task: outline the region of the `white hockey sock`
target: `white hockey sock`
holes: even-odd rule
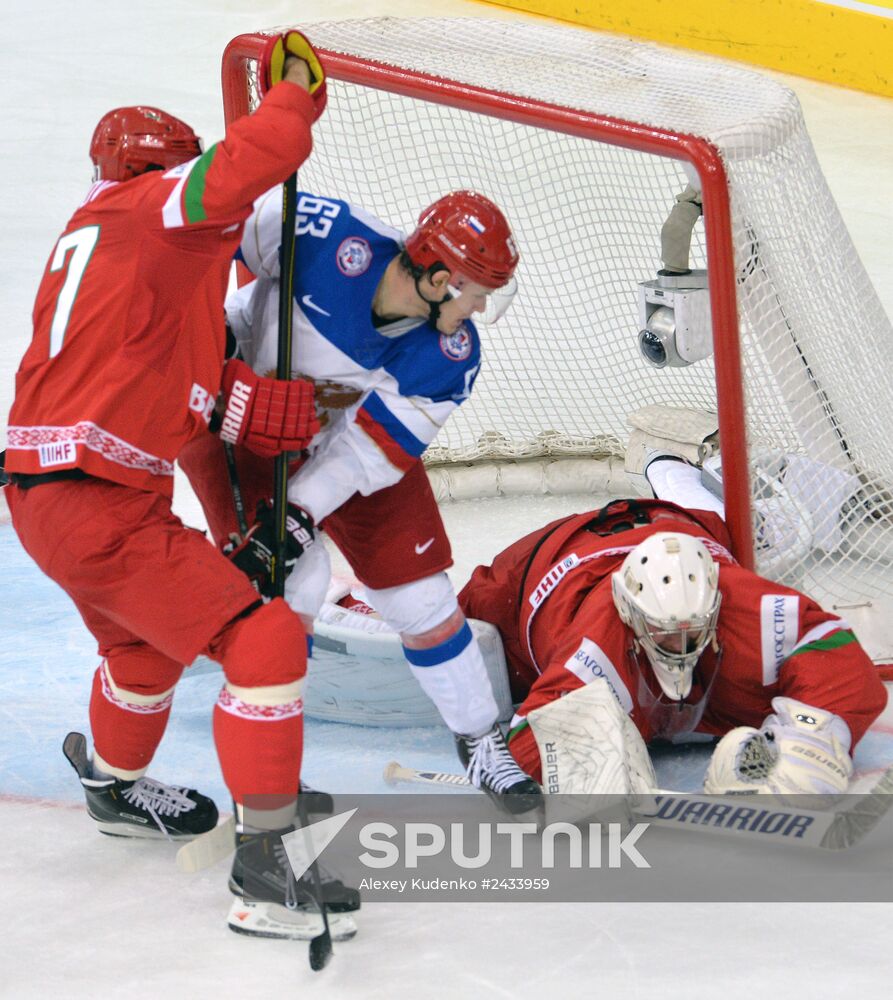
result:
[[[449,728],[456,733],[471,736],[479,736],[491,729],[497,720],[498,710],[480,650],[466,620],[455,635],[438,645],[425,649],[411,649],[404,646],[404,653],[414,675],[422,688],[435,704]]]

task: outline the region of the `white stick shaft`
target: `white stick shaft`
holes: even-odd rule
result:
[[[467,787],[471,784],[465,776],[443,772],[422,770],[404,767],[395,761],[391,761],[385,768],[383,777],[387,784],[395,784],[401,782],[434,785],[442,784],[454,787]]]
[[[180,847],[176,856],[176,863],[179,870],[188,873],[194,873],[207,868],[233,853],[235,841],[235,819],[230,817],[217,825],[214,829],[202,834]]]

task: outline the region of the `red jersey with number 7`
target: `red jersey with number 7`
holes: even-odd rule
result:
[[[78,468],[91,475],[172,496],[174,461],[183,445],[206,427],[214,407],[224,362],[225,338],[223,306],[231,261],[254,200],[294,171],[310,155],[313,112],[312,98],[300,87],[286,81],[273,88],[253,115],[239,119],[228,128],[225,139],[197,158],[165,172],[150,172],[122,183],[103,181],[94,184],[60,237],[46,267],[33,309],[33,339],[16,375],[16,394],[9,418],[6,467],[9,472],[35,474]]]

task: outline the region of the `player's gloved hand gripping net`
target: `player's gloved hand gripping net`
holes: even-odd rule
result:
[[[264,596],[272,596],[272,582],[271,575],[273,554],[276,550],[276,537],[273,504],[269,501],[263,501],[258,504],[255,523],[241,542],[224,547],[224,552],[238,568],[247,575],[258,592]],[[285,572],[286,578],[292,571],[297,561],[316,541],[315,526],[312,516],[299,506],[289,503],[287,507],[286,524],[286,557]]]
[[[300,31],[290,30],[280,35],[271,36],[259,59],[258,68],[258,79],[261,96],[266,95],[270,88],[284,79],[286,59],[290,56],[300,58],[307,64],[310,74],[309,92],[314,102],[314,121],[319,119],[325,108],[327,97],[325,71],[311,43]]]
[[[256,375],[248,365],[237,359],[230,359],[225,364],[221,388],[225,408],[220,429],[220,438],[230,443],[240,443],[255,453],[267,457],[273,457],[284,451],[299,451],[305,447],[320,428],[315,406],[315,388],[312,382],[304,380],[280,380]]]

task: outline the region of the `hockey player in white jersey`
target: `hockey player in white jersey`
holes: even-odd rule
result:
[[[513,762],[497,724],[497,708],[482,657],[445,571],[452,562],[448,540],[420,457],[450,415],[471,393],[481,362],[481,347],[472,316],[481,312],[495,322],[512,301],[518,253],[509,227],[499,208],[479,194],[459,190],[425,208],[409,238],[345,201],[298,193],[294,285],[294,374],[317,382],[323,427],[302,460],[291,467],[288,489],[291,569],[285,596],[309,626],[323,602],[330,577],[328,554],[316,535],[321,524],[347,558],[378,613],[399,634],[412,671],[456,736],[458,753],[472,781],[511,812],[525,811],[537,804],[540,788]],[[227,300],[227,317],[241,357],[257,373],[276,368],[281,199],[278,189],[257,201],[238,255],[256,279]],[[263,587],[268,583],[269,549],[273,539],[270,463],[240,450],[236,456],[245,508],[258,511],[258,520],[236,544],[233,559]],[[234,531],[233,503],[219,440],[207,439],[181,461],[200,497],[216,540],[223,543]]]

